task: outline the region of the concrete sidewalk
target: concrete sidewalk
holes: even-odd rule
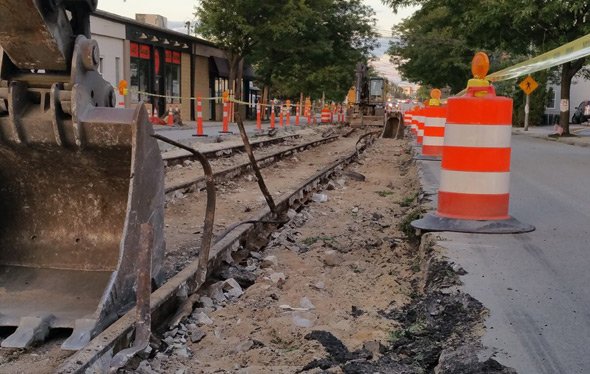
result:
[[[585,191],[590,182],[590,173],[583,172],[590,167],[590,149],[579,147],[565,147],[554,141],[544,141],[535,138],[545,138],[549,128],[531,128],[530,132],[512,138],[512,154],[510,212],[514,217],[537,228],[533,233],[494,235],[488,234],[438,233],[429,235],[443,251],[443,255],[468,272],[461,277],[463,290],[484,304],[489,310],[481,343],[493,350],[498,361],[524,374],[587,373],[590,366],[588,351],[588,338],[590,334],[590,254],[588,247],[590,212],[590,195]],[[424,208],[435,211],[437,204],[437,192],[440,180],[440,162],[417,161],[426,202]],[[580,137],[587,143],[589,136]]]
[[[570,137],[549,137],[549,135],[555,134],[553,126],[541,126],[529,127],[528,131],[526,131],[522,128],[513,128],[513,135],[523,135],[564,144],[585,147],[590,147],[590,125],[578,125],[570,124],[570,133],[576,136]]]

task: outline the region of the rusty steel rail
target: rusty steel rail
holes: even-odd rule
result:
[[[134,334],[135,320],[136,313],[134,308],[95,338],[85,347],[66,360],[57,370],[58,373],[70,374],[92,372],[103,372],[105,362],[109,362],[109,358],[125,347],[131,345],[131,338]],[[150,308],[152,315],[152,322],[154,326],[163,326],[183,301],[179,295],[187,290],[187,284],[195,280],[195,275],[199,268],[198,259],[189,264],[181,271],[152,293]],[[249,224],[240,226],[216,243],[211,250],[208,266],[210,272],[217,268],[231,252],[235,250],[250,237],[258,235],[270,236],[271,231],[265,221],[273,220],[273,214],[268,207],[260,210],[252,217],[252,221],[258,221],[258,224]],[[345,156],[333,162],[306,180],[293,192],[282,196],[276,203],[277,211],[284,214],[290,209],[298,209],[311,199],[312,194],[323,186],[337,170],[342,169],[357,158],[358,149]],[[367,141],[360,147],[363,151],[371,142]],[[203,286],[201,281],[198,287]]]
[[[236,113],[236,121],[240,131],[241,137],[243,141],[252,168],[256,176],[259,187],[262,192],[271,212],[276,215],[277,213],[277,209],[271,194],[268,189],[261,173],[255,157],[241,117],[239,113]]]
[[[289,156],[320,145],[332,142],[338,139],[340,136],[334,136],[301,144],[285,150],[279,151],[256,160],[260,168],[261,167],[265,167],[281,160]],[[244,174],[252,169],[250,161],[215,173],[214,176],[216,181],[224,180],[237,177]],[[165,186],[165,193],[168,194],[178,190],[187,190],[196,185],[196,190],[202,190],[205,186],[205,177],[200,177],[187,182],[183,182],[172,185]]]
[[[226,148],[200,152],[209,160],[211,160],[230,156],[237,152],[244,152],[246,147],[242,144],[237,145]],[[269,145],[273,145],[282,143],[288,140],[299,138],[301,134],[292,134],[279,137],[260,140],[251,142],[251,146],[254,148],[262,148]],[[163,160],[167,167],[178,165],[183,163],[185,160],[196,161],[195,155],[187,151],[185,153],[178,155],[169,155],[163,154]]]

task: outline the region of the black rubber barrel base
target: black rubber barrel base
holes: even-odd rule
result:
[[[415,160],[430,161],[441,161],[441,157],[435,156],[417,155],[416,156],[412,158]]]
[[[429,213],[424,218],[411,222],[412,227],[426,231],[444,231],[468,233],[495,234],[507,234],[524,233],[534,231],[535,227],[521,222],[512,217],[505,220],[464,220],[441,217],[435,214]]]

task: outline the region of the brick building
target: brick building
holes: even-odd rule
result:
[[[129,81],[129,95],[117,98],[119,106],[132,107],[141,101],[147,104],[148,110],[157,109],[161,115],[171,107],[178,107],[184,120],[195,120],[195,101],[190,99],[198,96],[207,97],[218,97],[224,89],[228,89],[229,64],[223,51],[208,41],[171,30],[166,28],[166,18],[154,15],[137,15],[139,21],[102,11],[96,11],[91,17],[91,27],[92,37],[98,42],[100,49],[100,71],[106,80],[116,87],[121,79]],[[243,93],[242,100],[254,103],[257,98],[257,93],[253,88],[253,73],[251,68],[247,66],[244,70]],[[221,101],[203,101],[203,115],[205,120],[222,120]],[[248,115],[252,113],[250,109],[242,115]]]

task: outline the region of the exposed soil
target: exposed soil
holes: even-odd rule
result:
[[[379,347],[388,345],[392,332],[397,330],[397,322],[384,315],[383,311],[401,307],[411,301],[418,273],[413,269],[417,252],[398,227],[406,212],[416,205],[418,185],[415,168],[407,166],[411,156],[405,150],[401,141],[381,139],[351,169],[365,176],[365,181],[357,181],[343,173],[324,193],[329,201],[311,204],[293,217],[291,223],[278,232],[262,255],[253,253],[237,262],[234,267],[248,270],[256,275],[256,280],[240,298],[217,303],[213,306],[202,305],[186,322],[184,326],[199,325],[197,313],[206,313],[213,323],[197,327],[206,335],[198,342],[187,342],[184,349],[181,327],[174,336],[181,345],[163,344],[160,353],[149,361],[150,369],[159,372],[174,372],[185,369],[187,373],[212,372],[290,373],[299,372],[314,361],[326,359],[338,367],[347,363],[351,357],[380,357]],[[279,178],[267,178],[272,191],[280,190],[281,180],[288,183],[299,176],[297,165],[291,168],[276,168]],[[317,156],[312,151],[304,153],[300,162],[309,171],[307,156],[318,162]],[[339,347],[324,349],[316,337],[325,337]],[[277,262],[263,265],[261,257],[274,256]],[[148,372],[147,361],[139,369]],[[319,365],[312,372],[319,370],[327,365]],[[321,153],[325,153],[330,146],[324,146]]]
[[[167,245],[167,256],[165,267],[167,278],[173,275],[197,257],[206,205],[205,192],[178,195],[167,203],[165,232]],[[270,192],[277,198],[284,194],[292,192],[298,185],[318,171],[335,161],[349,154],[354,151],[357,136],[349,138],[342,138],[334,142],[322,145],[294,155],[287,159],[278,162],[262,170],[262,174]],[[218,195],[215,216],[215,233],[218,234],[228,226],[252,216],[252,212],[265,207],[266,203],[253,174],[248,174],[240,178],[218,184],[217,190]],[[254,150],[255,156],[259,157],[265,150]],[[310,137],[303,137],[300,142],[311,141]],[[235,157],[224,162],[230,163],[236,163]],[[167,175],[167,181],[174,181],[173,176]],[[200,167],[190,165],[191,168],[200,169]],[[321,135],[313,135],[316,139],[321,137]],[[213,172],[219,171],[214,167]]]
[[[493,360],[493,352],[485,352],[479,343],[486,311],[478,301],[460,291],[459,275],[465,272],[441,256],[429,239],[416,237],[408,223],[421,214],[418,176],[405,141],[380,138],[359,160],[335,177],[314,200],[298,212],[289,211],[290,222],[273,234],[270,243],[260,252],[241,249],[233,254],[233,261],[215,274],[208,288],[204,289],[193,313],[169,331],[155,335],[150,349],[131,362],[123,372],[152,373],[409,373],[465,374],[472,373],[515,373]],[[169,277],[197,256],[204,214],[204,193],[178,194],[167,203],[166,218],[167,257],[165,267]],[[288,192],[317,171],[353,150],[357,135],[294,156],[261,171],[270,190],[276,197]],[[251,216],[252,212],[265,206],[265,202],[252,175],[218,185],[219,196],[216,212],[216,234],[232,223]],[[27,358],[21,358],[22,351],[0,351],[0,373],[51,373],[70,353],[58,350],[62,339],[58,336],[47,344],[27,351]],[[199,168],[188,164],[183,173],[169,173],[167,179],[184,178]],[[266,149],[256,154],[273,151]]]
[[[217,275],[219,282],[204,290],[193,314],[164,335],[146,361],[135,361],[133,371],[145,373],[373,373],[514,373],[511,369],[501,366],[492,358],[493,352],[485,352],[479,342],[486,311],[478,301],[458,290],[459,277],[464,271],[440,256],[429,239],[418,241],[407,226],[409,220],[420,215],[418,182],[409,151],[401,141],[381,139],[362,156],[359,163],[342,172],[317,199],[299,212],[290,212],[291,221],[275,234],[263,253],[241,250],[232,263]],[[236,280],[239,286],[229,286],[227,278]],[[271,186],[276,178],[269,178]]]

